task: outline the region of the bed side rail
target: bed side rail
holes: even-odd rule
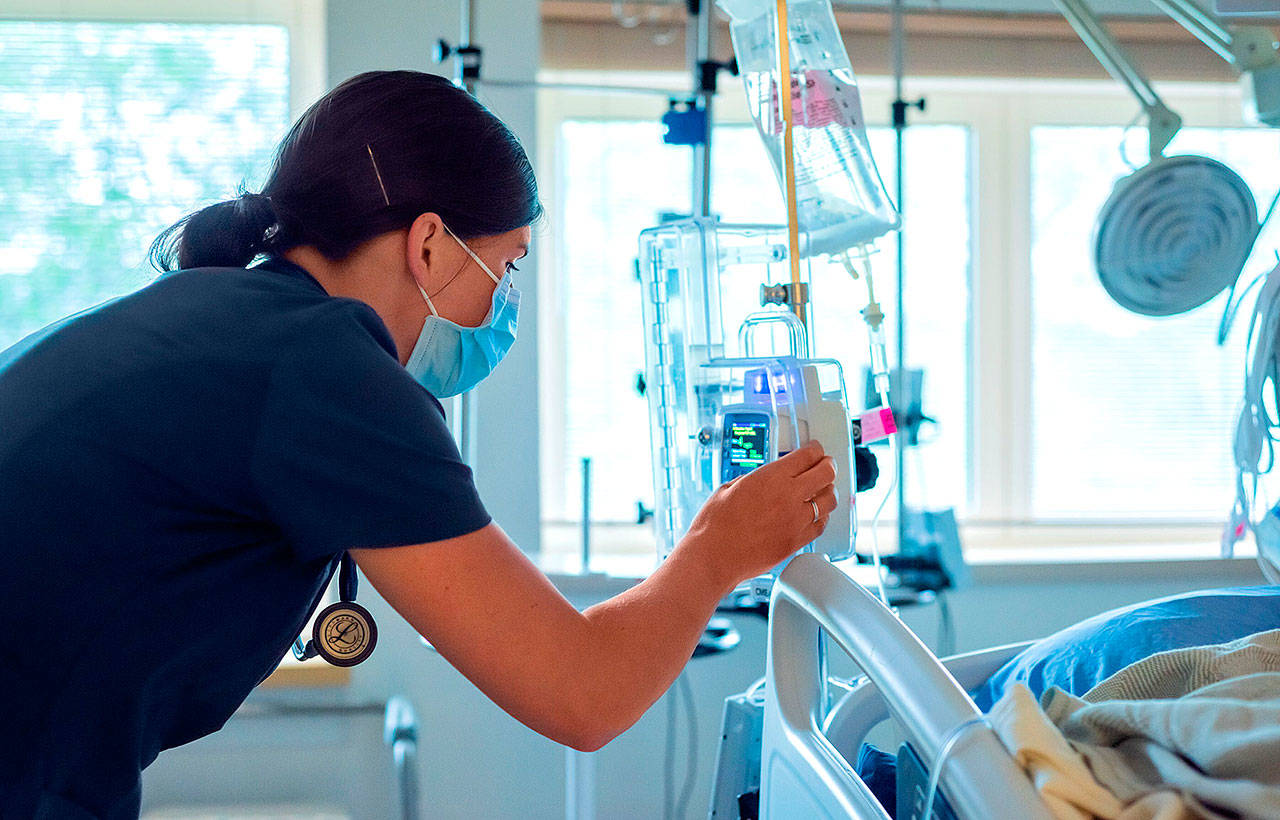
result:
[[[883,697],[873,683],[863,678],[830,710],[822,731],[834,747],[847,757],[856,753],[870,731],[889,716]],[[943,666],[966,692],[972,691],[981,685],[1009,660],[1033,643],[1021,642],[948,657],[940,660]]]
[[[927,767],[935,767],[940,750],[955,726],[980,715],[970,698],[920,641],[881,602],[820,556],[802,555],[794,559],[775,582],[771,606],[762,761],[761,817],[774,818],[802,816],[825,817],[882,818],[886,816],[849,764],[822,732],[825,668],[819,649],[821,631],[843,649],[883,694],[890,713],[900,724]],[[1048,820],[1050,815],[1028,780],[990,730],[981,727],[968,733],[949,755],[942,776],[942,788],[960,817],[973,820]]]

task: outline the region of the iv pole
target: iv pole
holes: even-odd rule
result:
[[[923,97],[910,101],[904,100],[905,57],[904,0],[893,0],[891,8],[891,43],[894,84],[894,100],[892,104],[892,123],[895,139],[895,203],[900,214],[905,213],[905,164],[904,141],[908,109],[914,107],[923,112],[925,105]],[[897,393],[906,386],[904,295],[905,291],[905,257],[904,224],[896,233],[896,291],[895,300],[896,322],[896,365],[898,377]],[[909,434],[894,448],[894,463],[897,487],[897,530],[899,551],[906,540],[906,512],[905,449],[910,439]],[[904,417],[897,420],[899,429],[905,431],[909,421]]]
[[[460,0],[459,46],[454,50],[455,56],[453,82],[474,97],[476,84],[479,78],[479,65],[480,51],[473,43],[476,0]],[[477,445],[476,422],[476,395],[474,388],[450,399],[449,414],[451,432],[458,443],[459,451],[463,463],[473,466]]]
[[[906,126],[906,104],[903,98],[903,86],[905,71],[905,45],[903,0],[893,0],[891,14],[891,40],[895,95],[892,107],[892,122],[895,138],[895,196],[899,214],[904,213],[904,134]],[[896,362],[900,389],[905,383],[905,322],[903,317],[905,268],[904,253],[904,227],[900,227],[896,234],[896,292],[895,296],[896,328]],[[897,504],[897,539],[900,551],[905,541],[906,521],[905,442],[900,442],[894,452],[898,493]]]
[[[566,746],[565,753],[565,820],[593,820],[595,816],[595,758]],[[474,96],[480,80],[481,49],[473,44],[476,0],[460,0],[459,46],[451,49],[443,41],[437,47],[438,62],[450,55],[454,56],[454,83]],[[451,399],[450,426],[464,463],[471,465],[476,453],[476,395],[473,389]],[[524,87],[523,83],[492,84],[510,87]]]
[[[688,20],[687,24],[686,47],[688,68],[694,83],[694,93],[704,113],[704,126],[701,143],[693,145],[692,212],[695,216],[707,217],[711,216],[711,163],[712,107],[714,91],[708,88],[702,77],[702,67],[710,60],[713,34],[711,0],[687,0]]]
[[[693,95],[705,113],[702,140],[693,146],[693,171],[691,181],[691,204],[694,215],[711,216],[711,172],[712,102],[716,92],[714,80],[716,72],[729,66],[711,61],[714,34],[711,0],[685,0],[689,16],[686,31],[686,52],[690,74],[693,78]],[[672,96],[668,89],[629,86],[489,80],[481,79],[481,49],[473,43],[476,0],[460,0],[460,19],[458,45],[453,47],[443,40],[437,43],[435,51],[436,63],[454,57],[454,83],[474,96],[479,86],[518,89],[552,89],[570,91]],[[595,817],[595,758],[566,747],[565,812],[566,820],[588,820]],[[475,390],[470,390],[450,401],[450,425],[464,463],[471,464],[476,451]]]

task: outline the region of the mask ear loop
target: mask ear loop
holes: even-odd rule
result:
[[[495,275],[492,271],[467,244],[460,239],[442,220],[441,223],[444,229],[463,249],[470,257],[490,278],[496,284],[501,284],[501,278]]]
[[[489,267],[441,220],[442,227],[463,249],[489,277],[496,284],[501,284],[501,279],[495,275]],[[366,143],[366,149],[386,206],[391,207],[390,200],[374,154],[370,143]],[[439,316],[430,298],[424,289],[415,280],[415,284],[418,288],[433,316]],[[451,278],[441,289],[441,291],[452,282]]]
[[[415,279],[415,284],[425,301],[432,315],[439,318],[439,315],[435,308],[432,301],[425,290]],[[447,287],[447,282],[445,286]]]

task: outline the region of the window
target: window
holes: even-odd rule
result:
[[[639,506],[653,505],[647,401],[636,388],[644,363],[639,287],[634,264],[638,233],[667,215],[690,212],[690,153],[687,148],[663,145],[658,121],[595,115],[558,118],[551,164],[542,174],[552,211],[553,253],[543,254],[556,274],[543,308],[553,312],[543,324],[543,511],[549,525],[543,548],[551,565],[560,565],[554,554],[578,549],[573,536],[582,517],[582,458],[592,459],[592,524],[615,529],[614,538],[653,555],[647,529],[618,536],[618,526],[636,523]],[[930,275],[908,283],[912,293],[920,293],[906,337],[913,365],[927,367],[926,409],[941,422],[926,431],[924,451],[934,463],[927,482],[912,477],[910,492],[925,494],[935,506],[965,506],[968,486],[967,435],[970,149],[967,127],[933,123],[908,132],[907,151],[920,162],[908,166],[907,218],[940,227],[908,239],[908,260]],[[753,126],[730,116],[713,134],[712,201],[715,212],[726,222],[781,222],[785,217],[779,186]],[[867,349],[866,327],[859,321],[817,326],[817,348],[842,360],[851,405],[862,406]],[[889,237],[873,260],[878,300],[888,308],[894,301],[895,245]],[[850,305],[853,318],[866,302],[865,286],[841,272],[826,275],[835,285],[826,297]],[[891,191],[894,187],[893,134],[887,127],[871,130],[872,148]],[[869,519],[880,499],[877,494],[860,512]],[[884,464],[886,487],[893,465]]]
[[[160,231],[195,208],[233,196],[241,185],[254,190],[265,178],[272,152],[300,104],[322,90],[322,8],[306,0],[291,0],[245,12],[201,0],[180,4],[154,4],[154,16],[168,21],[140,19],[139,4],[69,0],[37,21],[0,20],[0,226],[0,350],[55,320],[142,287],[157,275],[146,260],[150,244]]]
[[[134,22],[4,21],[0,27],[0,222],[6,228],[0,236],[0,350],[56,319],[143,286],[155,275],[146,262],[147,247],[161,230],[193,208],[232,196],[242,183],[252,187],[264,178],[272,150],[290,121],[290,36],[285,26]]]
[[[1226,346],[1214,344],[1226,294],[1198,310],[1168,318],[1144,318],[1115,305],[1100,287],[1091,262],[1091,230],[1114,181],[1129,173],[1124,157],[1145,157],[1146,132],[1112,127],[1037,126],[1031,130],[1032,188],[1033,394],[1032,513],[1035,518],[1143,518],[1209,520],[1223,515],[1230,505],[1234,477],[1229,442],[1240,400],[1248,314],[1237,322]],[[1219,159],[1243,176],[1259,200],[1260,216],[1275,193],[1280,176],[1280,136],[1271,130],[1183,128],[1165,154],[1195,153]],[[1241,284],[1274,264],[1265,236]]]
[[[1095,545],[1118,553],[1145,542],[1185,554],[1214,554],[1221,521],[1233,495],[1229,442],[1243,368],[1248,301],[1225,348],[1213,339],[1226,296],[1186,315],[1160,320],[1135,316],[1110,302],[1091,267],[1089,251],[1094,220],[1114,181],[1143,159],[1145,131],[1121,127],[1134,116],[1135,102],[1115,83],[1053,80],[915,80],[907,96],[927,95],[928,111],[913,118],[906,145],[906,335],[908,365],[926,369],[924,412],[938,420],[907,455],[907,500],[912,506],[957,507],[968,544],[1038,548]],[[636,235],[666,211],[688,212],[688,151],[660,144],[661,100],[649,110],[636,99],[546,94],[541,101],[544,126],[541,176],[554,220],[545,260],[551,291],[543,305],[555,315],[542,324],[545,551],[576,550],[581,508],[581,457],[592,457],[595,480],[591,514],[598,548],[652,549],[647,530],[633,524],[638,500],[651,501],[647,407],[633,386],[643,361],[634,270]],[[1223,160],[1250,183],[1262,214],[1280,185],[1280,135],[1242,123],[1239,90],[1230,84],[1165,83],[1161,93],[1187,123],[1169,153],[1196,152]],[[732,84],[718,100],[713,153],[713,205],[725,220],[781,221],[779,189]],[[818,346],[843,358],[851,404],[860,404],[866,333],[856,315],[866,293],[849,286],[850,323],[818,330]],[[864,110],[873,123],[887,120],[890,88],[882,79],[862,77]],[[875,260],[879,301],[894,304],[894,240],[885,239]],[[1243,282],[1273,266],[1280,230],[1271,225],[1259,240]],[[873,150],[889,189],[894,189],[892,133],[882,126],[870,129]],[[882,498],[879,489],[861,500],[864,521]],[[611,77],[612,82],[654,85],[654,76]],[[884,528],[880,543],[892,546],[891,526]]]
[[[555,221],[564,273],[557,326],[564,329],[562,385],[564,408],[552,418],[563,419],[558,453],[548,454],[547,517],[580,521],[579,459],[590,458],[597,476],[608,477],[593,496],[592,520],[612,523],[636,519],[637,503],[652,503],[647,404],[636,385],[644,366],[639,288],[633,263],[637,235],[667,213],[689,213],[689,150],[662,144],[660,125],[649,122],[569,120],[562,124],[557,149],[561,209]],[[968,202],[967,131],[960,126],[924,126],[909,133],[907,149],[922,159],[911,171],[909,218],[946,226],[946,233],[921,234],[906,252],[930,277],[920,280],[919,337],[908,336],[913,359],[928,362],[931,412],[954,425],[955,435],[930,434],[938,442],[932,450],[948,468],[933,474],[931,491],[962,506],[966,495],[965,416],[968,225],[964,216]],[[718,126],[714,136],[712,197],[717,214],[726,222],[780,222],[784,217],[781,195],[760,141],[751,125]],[[842,360],[851,404],[862,400],[867,341],[865,327],[859,323],[819,326],[815,345]],[[895,247],[887,240],[874,261],[879,299],[886,307],[894,302]],[[867,302],[863,285],[850,281],[831,294],[858,309]],[[871,132],[873,152],[883,159],[892,156],[892,133],[881,127]],[[884,163],[888,186],[893,186],[893,165]]]
[[[644,369],[640,290],[635,265],[638,233],[657,222],[662,212],[688,213],[690,152],[661,143],[661,126],[655,122],[569,120],[562,124],[557,147],[559,206],[553,218],[560,271],[557,325],[563,335],[552,349],[561,353],[557,388],[564,404],[559,412],[543,414],[560,424],[544,432],[544,515],[549,519],[581,520],[581,458],[592,458],[593,483],[592,520],[636,521],[638,501],[651,507],[653,494],[649,450],[649,414],[647,401],[637,389],[637,379]]]

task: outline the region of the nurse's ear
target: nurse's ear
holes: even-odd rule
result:
[[[406,245],[406,264],[411,276],[422,289],[430,293],[438,289],[444,283],[435,281],[446,276],[445,260],[449,257],[448,235],[439,216],[431,211],[419,215],[409,227]]]

